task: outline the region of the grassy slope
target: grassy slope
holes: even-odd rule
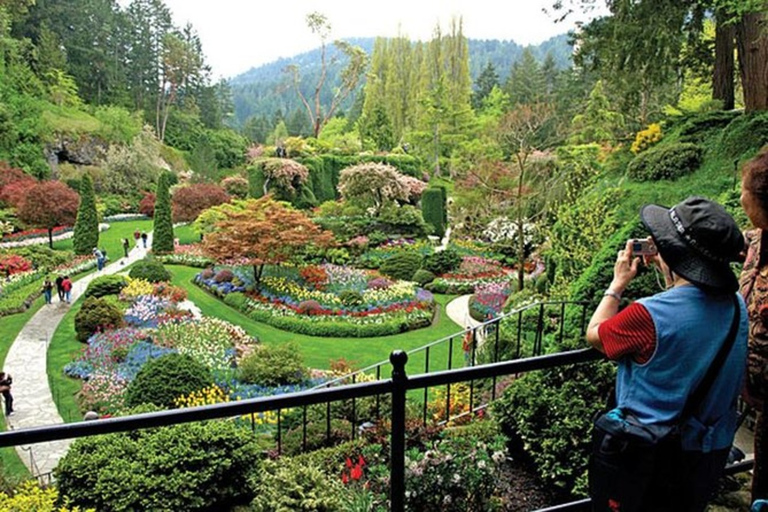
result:
[[[116,261],[123,256],[122,238],[128,238],[132,248],[134,240],[133,234],[136,229],[140,231],[149,232],[152,228],[152,220],[137,220],[139,221],[121,222],[114,222],[110,224],[110,228],[100,234],[99,243],[99,247],[106,248],[108,256],[111,261]],[[65,250],[72,250],[72,238],[54,242],[54,249]]]

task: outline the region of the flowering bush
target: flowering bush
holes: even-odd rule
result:
[[[507,217],[497,217],[491,221],[482,233],[483,238],[493,243],[499,243],[516,241],[518,238],[518,223]],[[533,223],[525,222],[523,225],[523,233],[524,243],[528,251],[535,249],[535,244],[537,232],[536,227]]]
[[[662,136],[661,126],[657,123],[652,123],[645,129],[638,132],[632,144],[630,149],[632,153],[637,154],[647,149],[661,140]]]
[[[322,266],[312,265],[307,265],[309,266],[302,267],[299,272],[302,279],[303,279],[306,286],[312,289],[318,290],[322,290],[328,281],[328,275]]]
[[[154,290],[153,284],[143,279],[136,279],[127,277],[127,286],[123,288],[120,294],[120,300],[125,301],[132,301],[137,299],[141,296],[153,294]]]
[[[24,257],[14,254],[11,254],[0,257],[0,276],[9,276],[25,272],[32,270],[32,263]]]
[[[166,282],[154,283],[152,293],[153,295],[167,299],[173,304],[177,304],[187,299],[187,293],[185,289]]]

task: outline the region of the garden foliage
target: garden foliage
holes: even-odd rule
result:
[[[702,162],[703,150],[700,146],[692,143],[672,143],[639,153],[627,168],[628,176],[638,181],[654,181],[664,179],[673,180],[692,173],[698,169]]]
[[[251,484],[254,490],[255,497],[251,504],[253,512],[312,512],[323,511],[327,512],[342,510],[342,496],[343,492],[341,480],[327,475],[319,466],[296,462],[289,458],[276,461],[265,461],[261,464],[260,471],[254,474]]]
[[[168,173],[162,173],[158,182],[156,192],[156,199],[154,211],[154,219],[152,248],[153,252],[159,254],[174,252],[174,239],[171,198],[169,190],[170,186]]]
[[[123,315],[119,308],[118,308],[105,298],[90,297],[86,299],[81,308],[75,316],[74,325],[78,341],[84,343],[89,339],[91,335],[101,330],[108,328],[117,328],[123,325]]]
[[[146,258],[135,263],[130,269],[129,276],[134,279],[142,279],[154,283],[166,281],[171,281],[171,274],[166,270],[162,263],[155,259],[150,258]]]
[[[100,276],[90,282],[84,294],[85,297],[102,297],[108,295],[119,295],[122,290],[128,285],[128,280],[123,275],[103,275],[105,276]]]
[[[80,183],[80,202],[75,223],[74,230],[73,246],[75,253],[83,255],[90,254],[93,248],[98,247],[99,233],[98,218],[94,193],[93,182],[90,176],[86,172],[83,176]]]
[[[304,365],[299,346],[293,343],[289,343],[272,347],[261,345],[254,350],[239,363],[239,377],[243,382],[268,386],[277,386],[298,384],[306,380],[307,369]]]
[[[421,267],[422,257],[419,253],[412,251],[401,251],[385,261],[380,268],[381,273],[394,279],[401,280],[411,280],[415,272]]]
[[[179,397],[184,396],[204,388],[212,384],[213,379],[208,368],[188,355],[171,353],[150,361],[144,365],[128,387],[125,398],[127,406],[132,407],[144,404],[152,404],[166,408],[172,408]]]
[[[444,196],[444,192],[438,188],[429,188],[424,191],[421,198],[422,212],[425,221],[433,227],[435,235],[441,237],[444,235],[446,226],[446,208]]]
[[[749,154],[758,150],[765,145],[768,140],[768,112],[760,112],[762,113],[746,114],[736,118],[723,130],[719,146],[719,150],[726,156],[730,158],[739,158]]]

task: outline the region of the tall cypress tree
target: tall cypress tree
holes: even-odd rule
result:
[[[168,174],[164,173],[159,177],[156,194],[154,217],[152,249],[156,254],[170,253],[174,252],[174,236],[172,218],[172,211],[171,200],[169,190],[170,186]]]
[[[74,230],[73,246],[75,253],[81,255],[90,254],[93,248],[97,247],[99,239],[98,220],[93,183],[92,179],[88,174],[84,174],[79,186],[80,200]]]

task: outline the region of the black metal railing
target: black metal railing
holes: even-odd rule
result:
[[[567,352],[429,373],[409,377],[404,370],[409,356],[403,351],[394,351],[390,357],[392,368],[390,378],[377,381],[351,384],[335,387],[191,408],[170,410],[84,422],[31,428],[0,433],[0,447],[13,446],[121,432],[207,420],[230,418],[273,411],[277,411],[278,424],[277,435],[279,444],[281,410],[324,404],[330,409],[331,403],[346,400],[388,395],[391,399],[390,468],[390,505],[393,512],[404,512],[405,498],[406,401],[408,392],[469,381],[485,379],[595,361],[603,357],[591,348]],[[588,499],[545,510],[587,510]],[[739,466],[743,472],[751,467],[749,461]]]
[[[517,308],[505,314],[407,352],[410,361],[423,369],[423,374],[460,367],[473,367],[479,364],[499,362],[543,355],[548,348],[562,346],[568,333],[565,328],[569,320],[574,327],[578,327],[577,338],[582,339],[585,333],[587,308],[588,303],[575,301],[541,301]],[[476,380],[469,381],[469,409],[453,417],[450,410],[452,387],[446,386],[444,423],[485,408],[488,403],[496,399],[498,376],[490,379],[485,401],[478,393]],[[387,377],[390,361],[385,360],[320,384],[312,389],[322,389],[345,384],[355,383],[366,376],[371,376],[377,381]],[[424,388],[422,403],[422,421],[425,426],[428,418],[429,388]],[[465,336],[469,338],[468,343],[464,343]],[[380,404],[377,398],[377,412]]]

